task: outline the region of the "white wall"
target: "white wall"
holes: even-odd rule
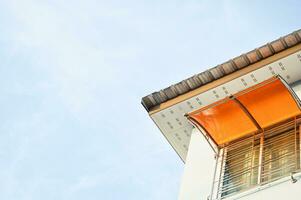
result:
[[[207,142],[204,138],[202,134],[195,129],[193,129],[190,142],[183,175],[181,185],[179,196],[179,200],[206,200],[209,195],[210,195],[215,163],[214,154],[213,150],[212,150]]]
[[[254,191],[245,196],[235,197],[224,199],[227,200],[232,200],[236,199],[243,200],[300,200],[301,198],[301,182],[300,175],[301,177],[300,173],[299,175],[295,175],[295,178],[299,180],[295,183],[292,183],[290,178],[288,177],[283,179],[287,179],[285,180],[280,180],[278,184],[273,183],[272,186],[268,187],[265,186],[261,187],[261,190],[257,191],[257,189]]]

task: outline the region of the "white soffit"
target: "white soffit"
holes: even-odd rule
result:
[[[224,84],[188,99],[151,115],[151,117],[155,123],[178,154],[185,163],[187,153],[192,129],[192,125],[188,123],[187,119],[184,116],[184,114],[203,107],[231,95],[272,77],[273,76],[278,74],[290,84],[291,84],[301,79],[301,51],[297,52],[254,71],[240,77],[232,80]]]

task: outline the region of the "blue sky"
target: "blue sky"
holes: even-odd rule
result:
[[[111,1],[91,0],[80,1],[0,0],[0,109],[0,200],[100,200],[128,199],[133,200],[172,200],[177,198],[184,165],[149,118],[140,103],[141,97],[172,84],[293,31],[301,28],[301,1],[197,1],[187,0],[159,1],[109,0]]]

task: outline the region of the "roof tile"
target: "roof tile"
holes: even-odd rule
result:
[[[187,92],[188,90],[189,92],[189,87],[185,81],[182,81],[178,83],[173,86],[175,87],[178,94],[183,94]]]
[[[195,76],[188,78],[186,81],[186,82],[190,89],[194,89],[200,86],[201,86],[202,83],[197,76]]]
[[[250,63],[254,63],[260,60],[261,59],[257,52],[256,48],[255,50],[248,52],[246,55],[250,62]]]
[[[275,52],[276,53],[277,53],[285,49],[285,47],[282,41],[280,39],[272,42],[271,41],[271,45]]]
[[[163,89],[163,91],[166,95],[168,98],[169,99],[171,99],[177,96],[177,94],[173,87],[170,87]]]
[[[222,67],[216,66],[218,67],[215,67],[209,70],[211,74],[212,74],[215,79],[217,79],[225,75],[225,72],[224,72]]]
[[[247,60],[245,59],[244,55],[240,55],[242,56],[239,56],[233,59],[233,60],[237,67],[238,68],[240,69],[245,67],[249,64]]]
[[[231,60],[221,64],[206,71],[193,76],[176,84],[166,88],[158,92],[155,92],[142,98],[142,103],[145,108],[149,111],[153,107],[178,96],[185,93],[195,89],[196,88],[213,81],[238,70],[268,57],[283,50],[293,46],[301,43],[301,29],[294,32],[272,42],[260,47],[259,48],[237,57]]]
[[[203,72],[197,75],[197,77],[201,80],[202,84],[205,84],[210,82],[214,80],[214,77],[212,75],[209,71],[204,71],[206,72]]]
[[[258,50],[261,54],[263,57],[264,58],[266,58],[272,55],[273,55],[273,53],[271,49],[270,49],[268,45],[265,45],[259,48],[258,49]]]
[[[235,71],[236,71],[236,67],[234,66],[233,65],[231,61],[227,61],[229,62],[226,62],[220,65],[223,69],[225,73],[225,74],[229,74]]]
[[[292,34],[293,35],[289,35],[285,37],[284,36],[284,40],[288,46],[289,47],[296,45],[298,42],[297,38]]]

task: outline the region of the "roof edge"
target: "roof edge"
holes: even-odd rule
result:
[[[161,104],[176,98],[187,93],[206,85],[231,74],[235,72],[239,71],[272,56],[297,45],[301,43],[301,29],[300,29],[289,34],[255,49],[214,67],[205,71],[195,75],[171,86],[161,90],[153,93],[142,98],[141,102],[145,109],[149,112],[153,111],[156,108]]]

